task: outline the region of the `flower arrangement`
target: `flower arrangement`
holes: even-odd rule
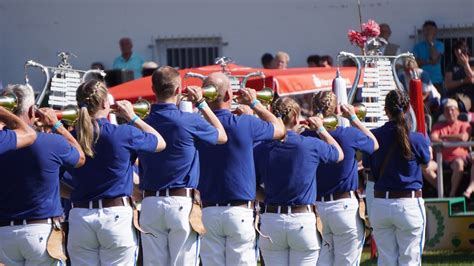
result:
[[[368,22],[361,25],[362,31],[360,32],[353,30],[349,30],[348,32],[348,36],[350,43],[359,47],[360,47],[364,54],[365,54],[364,50],[364,46],[365,46],[367,42],[378,37],[380,33],[380,28],[378,24],[373,20],[368,20]]]

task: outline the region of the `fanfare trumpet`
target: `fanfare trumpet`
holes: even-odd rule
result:
[[[256,91],[256,98],[264,105],[268,105],[272,102],[274,97],[274,93],[272,89],[267,87],[259,91]],[[239,95],[241,94],[240,90],[234,92],[234,95]]]
[[[356,115],[360,121],[364,121],[367,114],[367,110],[366,106],[361,103],[357,103],[353,105],[354,109],[354,111]]]
[[[10,93],[0,96],[0,105],[11,112],[12,112],[17,108],[18,102],[17,98],[14,94]]]
[[[218,94],[217,89],[214,85],[208,85],[201,88],[202,92],[202,96],[208,101],[211,102],[217,99]],[[185,88],[182,93],[182,95],[187,96],[188,94],[187,88]]]
[[[335,130],[338,125],[338,121],[337,116],[333,115],[328,115],[330,116],[327,116],[322,119],[323,125],[327,130]],[[299,122],[302,125],[309,125],[309,121],[307,120],[303,120]]]
[[[150,102],[145,99],[140,99],[133,104],[132,104],[134,112],[142,119],[148,116],[150,112],[151,108],[151,106]],[[112,105],[111,108],[112,111],[116,113],[117,109],[116,105]]]

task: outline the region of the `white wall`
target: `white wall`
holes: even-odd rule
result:
[[[47,65],[55,65],[59,62],[56,53],[60,51],[71,51],[79,57],[71,61],[75,68],[87,69],[92,61],[100,61],[110,68],[114,57],[119,54],[118,39],[124,36],[130,36],[134,41],[134,50],[140,54],[147,60],[151,60],[151,51],[148,46],[153,38],[168,36],[191,36],[211,34],[220,34],[228,45],[223,48],[224,55],[231,56],[241,65],[259,66],[260,56],[265,52],[287,51],[291,57],[290,67],[305,66],[308,54],[328,54],[334,57],[342,50],[357,52],[355,48],[350,46],[346,37],[348,29],[358,29],[357,0],[252,0],[208,0],[204,1],[162,0],[12,0],[0,0],[0,79],[5,83],[23,82],[23,65],[26,60],[33,59]],[[474,0],[361,0],[363,21],[373,17],[378,23],[386,22],[392,26],[392,41],[401,45],[402,51],[410,50],[414,42],[409,36],[427,19],[435,20],[440,25],[473,24]]]

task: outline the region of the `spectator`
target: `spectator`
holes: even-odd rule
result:
[[[394,56],[398,54],[399,52],[399,45],[390,42],[389,39],[391,35],[391,29],[389,25],[385,23],[381,23],[383,24],[380,24],[380,33],[379,37],[383,38],[387,43],[387,44],[383,46],[382,51],[384,55],[390,56]]]
[[[320,59],[321,59],[319,55],[310,55],[309,57],[308,55],[306,62],[307,60],[307,66],[310,67],[318,67],[320,63]]]
[[[413,50],[413,52],[416,58],[418,65],[422,67],[430,76],[431,80],[440,93],[443,95],[445,94],[443,87],[443,77],[441,69],[441,58],[444,52],[444,45],[442,42],[435,39],[437,30],[437,24],[433,21],[426,21],[423,25],[423,33],[425,40],[422,41],[416,44]]]
[[[158,64],[152,61],[147,61],[149,62],[145,62],[142,66],[142,77],[151,76],[155,70],[159,68]]]
[[[105,69],[104,65],[100,62],[93,62],[90,67],[90,69],[99,70],[105,70]]]
[[[264,69],[269,69],[273,68],[272,65],[274,59],[273,55],[269,53],[266,53],[262,55],[261,59],[261,63]]]
[[[288,53],[280,51],[276,53],[274,60],[274,68],[279,69],[286,69],[290,60]]]
[[[138,55],[132,52],[132,48],[133,46],[131,38],[125,37],[120,39],[119,43],[121,52],[121,55],[116,58],[113,63],[113,69],[123,69],[132,70],[134,73],[134,79],[141,78],[142,76],[142,67],[144,60]]]
[[[328,55],[323,55],[325,56],[322,56],[320,60],[320,65],[318,66],[326,68],[331,68],[333,65],[333,61],[332,57]]]
[[[472,103],[474,103],[474,74],[473,61],[470,62],[470,55],[469,50],[465,41],[459,40],[453,47],[453,53],[455,60],[449,64],[446,69],[445,78],[445,86],[447,90],[447,96],[449,97],[453,96],[457,94],[464,94],[470,98]]]
[[[439,122],[434,125],[430,137],[433,142],[451,142],[468,141],[471,134],[471,127],[469,123],[458,120],[459,112],[459,107],[457,101],[453,99],[447,99],[447,100],[444,106],[444,115],[447,121],[443,122]],[[454,197],[458,188],[463,175],[463,172],[467,163],[469,153],[467,148],[463,147],[456,147],[452,148],[443,148],[442,153],[444,161],[452,170],[450,197]],[[466,191],[469,195],[473,188],[469,186],[470,192]],[[472,179],[472,172],[471,174],[471,181]]]
[[[404,72],[399,73],[398,77],[400,81],[404,86],[407,91],[409,90],[409,85],[411,78],[411,72],[415,71],[417,75],[421,80],[423,85],[423,89],[422,89],[425,106],[429,108],[429,110],[435,111],[438,107],[440,103],[440,99],[441,97],[437,90],[432,83],[429,74],[418,67],[418,65],[414,59],[409,58],[405,60],[404,67]]]

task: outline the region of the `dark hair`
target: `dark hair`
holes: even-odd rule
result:
[[[172,97],[175,93],[176,88],[177,88],[181,85],[181,81],[179,72],[175,69],[169,66],[163,66],[154,71],[152,78],[152,87],[155,94],[158,98],[165,99]]]
[[[321,57],[318,55],[312,55],[308,56],[306,61],[308,65],[310,63],[314,63],[315,65],[319,65],[319,64]]]
[[[403,155],[405,159],[411,159],[412,155],[411,148],[409,140],[409,131],[406,119],[405,118],[405,113],[408,109],[410,104],[409,97],[404,91],[395,89],[391,91],[386,95],[385,102],[385,108],[386,112],[390,115],[395,122],[397,126],[396,135],[397,133],[396,140],[402,148]]]
[[[437,28],[437,26],[435,22],[431,20],[428,20],[424,22],[423,27],[423,28],[428,26],[432,26],[436,28]]]
[[[269,53],[266,53],[262,55],[261,60],[262,65],[265,66],[271,63],[272,63],[273,59],[274,59],[273,55]]]
[[[332,57],[328,55],[325,55],[321,57],[321,63],[325,61],[329,62],[328,63],[328,65],[333,66],[333,61]]]
[[[453,54],[453,58],[456,58],[455,55],[456,50],[460,49],[462,53],[466,54],[466,55],[470,56],[470,53],[469,48],[465,40],[459,39],[461,40],[457,40],[453,46],[452,50]]]

